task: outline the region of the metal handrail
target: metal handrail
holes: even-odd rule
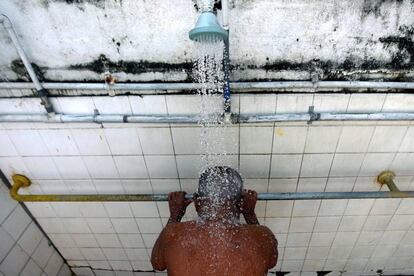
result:
[[[17,174],[12,176],[14,182],[10,191],[11,197],[17,201],[22,202],[87,202],[114,201],[123,202],[154,201],[168,201],[168,194],[104,194],[100,195],[88,194],[73,194],[69,195],[55,194],[32,195],[32,194],[23,195],[18,193],[20,188],[25,187],[29,187],[31,183],[30,179],[22,175]],[[385,171],[380,174],[377,179],[380,184],[386,185],[390,188],[390,192],[370,192],[366,191],[360,192],[313,192],[291,193],[258,193],[258,200],[316,200],[339,199],[365,199],[388,198],[414,198],[414,191],[399,191],[392,179],[396,176],[393,172]],[[191,194],[185,196],[188,199],[193,199]]]

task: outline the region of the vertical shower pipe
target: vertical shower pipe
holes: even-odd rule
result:
[[[38,79],[34,70],[29,60],[28,59],[26,54],[18,39],[18,37],[14,30],[11,20],[4,14],[0,14],[0,23],[2,23],[4,27],[7,31],[17,51],[19,56],[23,63],[34,85],[42,104],[46,110],[48,114],[53,114],[54,110],[52,105],[48,97],[48,91],[43,87]]]
[[[231,104],[230,81],[230,74],[229,69],[230,71],[229,44],[229,35],[228,35],[224,42],[224,57],[223,61],[224,77],[224,93],[223,91],[224,99],[224,118],[225,122],[230,122],[231,118]],[[228,12],[229,4],[228,0],[221,0],[222,8],[222,16],[223,22],[222,24],[224,29],[229,33],[228,18]]]

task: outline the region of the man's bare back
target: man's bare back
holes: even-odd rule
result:
[[[268,228],[258,225],[232,225],[222,226],[203,224],[192,221],[190,222],[168,224],[162,237],[162,243],[164,248],[165,267],[158,267],[162,269],[168,268],[168,276],[199,275],[225,275],[244,276],[267,275],[268,270],[276,265],[277,257],[277,251],[274,250],[277,246],[277,242],[272,233]]]

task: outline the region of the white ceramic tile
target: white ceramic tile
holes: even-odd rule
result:
[[[69,247],[74,246],[75,242],[73,239],[71,234],[48,234],[48,236],[51,240],[55,246],[60,247]]]
[[[365,222],[367,218],[366,216],[344,216],[342,219],[341,223],[338,230],[344,232],[361,231]]]
[[[0,225],[0,245],[1,243],[0,252],[0,260],[2,260],[6,257],[8,253],[15,243],[15,241],[11,235],[5,230]]]
[[[307,135],[307,127],[275,127],[274,131],[275,131],[274,135],[273,148],[273,153],[301,153],[304,151],[304,147]]]
[[[38,218],[37,220],[41,226],[43,230],[47,233],[66,233],[67,230],[65,228],[61,219],[59,218]]]
[[[137,218],[136,220],[139,227],[141,233],[160,233],[162,230],[163,229],[161,221],[159,218]]]
[[[321,200],[308,200],[304,201],[295,201],[294,204],[293,209],[292,216],[296,217],[309,216],[316,216],[321,202]]]
[[[53,159],[58,169],[60,176],[65,179],[85,179],[89,178],[89,175],[87,170],[83,162],[81,157],[75,156],[66,156],[64,157],[54,157]]]
[[[116,248],[120,248],[121,246],[121,244],[119,240],[117,235],[113,234],[95,234],[95,237],[98,243],[101,248],[105,247],[112,248],[110,247]]]
[[[374,204],[370,212],[371,215],[390,215],[394,214],[400,203],[401,199],[376,199]]]
[[[119,218],[126,217],[132,217],[132,212],[130,206],[128,202],[106,202],[102,203],[104,204],[106,210],[109,217]]]
[[[171,128],[174,144],[175,154],[198,154],[202,153],[201,150],[201,145],[200,140],[202,128],[198,127],[182,127],[180,128],[176,127]]]
[[[286,247],[284,251],[284,260],[291,260],[304,259],[305,257],[307,248],[305,247]]]
[[[59,105],[61,108],[61,112],[65,114],[94,114],[94,112],[95,106],[91,97],[59,97],[58,100]]]
[[[145,194],[152,193],[153,191],[149,180],[142,180],[136,179],[134,180],[122,180],[122,185],[126,193],[133,194],[141,193]]]
[[[330,246],[332,243],[336,233],[334,232],[327,232],[323,233],[317,232],[313,232],[312,235],[310,242],[310,246]]]
[[[320,192],[324,191],[326,186],[327,178],[300,178],[298,183],[297,192]]]
[[[412,112],[414,104],[414,99],[413,95],[401,93],[402,94],[395,94],[391,93],[393,94],[387,94],[387,95],[382,111],[385,112]]]
[[[414,205],[414,199],[412,198],[405,198],[401,200],[401,203],[398,208],[396,212],[396,214],[412,214],[412,212]]]
[[[0,168],[3,173],[10,179],[13,174],[22,174],[30,178],[31,174],[24,163],[22,158],[18,157],[7,157],[3,158],[0,158]]]
[[[23,209],[22,207],[18,206],[13,210],[13,211],[7,218],[3,223],[2,226],[15,240],[18,240],[21,235],[25,230],[30,223],[31,221],[30,217],[27,214]]]
[[[47,264],[48,261],[50,257],[53,253],[54,249],[49,243],[48,239],[44,237],[39,244],[34,252],[31,257],[36,263],[40,268],[44,268]]]
[[[145,162],[143,156],[114,156],[113,158],[114,160],[120,176],[122,178],[148,178],[147,170]]]
[[[92,98],[95,105],[95,108],[98,110],[99,114],[132,114],[132,113],[128,97],[126,96],[119,96],[111,97],[103,96],[105,97],[96,96]]]
[[[177,169],[175,158],[174,156],[146,156],[145,159],[148,168],[149,176],[152,178],[178,178]]]
[[[166,98],[167,106],[169,115],[192,115],[199,114],[201,106],[201,97],[197,95],[198,96],[178,95],[167,95]]]
[[[300,173],[302,177],[324,177],[328,176],[332,161],[334,155],[332,154],[306,154],[303,158],[301,171]]]
[[[258,154],[262,153],[265,154],[271,152],[273,135],[273,127],[240,127],[240,154],[253,153]]]
[[[291,223],[290,225],[289,232],[295,233],[299,233],[312,232],[316,219],[315,217],[295,217],[291,219]]]
[[[22,271],[29,257],[23,250],[20,246],[16,245],[13,248],[4,260],[0,265],[0,271],[4,273],[6,275],[19,275],[19,272]]]
[[[144,154],[173,154],[173,148],[170,130],[169,128],[138,128],[138,132],[141,144]]]
[[[329,253],[330,248],[328,247],[309,247],[306,257],[307,259],[316,260],[323,260],[327,258]]]
[[[244,179],[243,188],[246,189],[250,190],[254,190],[259,193],[264,193],[268,191],[268,180],[266,179]]]
[[[138,155],[142,154],[142,151],[137,132],[135,128],[105,128],[104,132],[112,154],[117,155]]]
[[[414,150],[414,143],[412,142],[414,139],[414,127],[409,127],[407,132],[400,146],[399,151],[402,152],[413,152]]]
[[[288,233],[289,228],[290,218],[266,218],[265,221],[265,226],[267,226],[273,233],[277,234],[284,233]]]
[[[14,146],[10,140],[8,136],[6,131],[0,131],[0,156],[17,156],[18,154]]]
[[[149,261],[149,256],[146,249],[142,248],[138,249],[127,249],[125,250],[129,260],[132,261]]]
[[[29,170],[30,171],[32,176],[36,179],[60,179],[60,176],[52,158],[50,157],[24,157],[23,160],[24,161],[26,166]]]
[[[152,179],[151,182],[153,188],[153,192],[156,193],[168,193],[173,191],[177,191],[181,190],[180,184],[178,179]]]
[[[352,246],[347,247],[343,246],[342,247],[332,246],[328,258],[329,259],[335,259],[346,260],[349,256],[352,250]],[[329,263],[328,261],[327,263]]]
[[[348,94],[316,94],[314,98],[314,102],[315,112],[345,112],[347,109],[350,97],[350,95]]]
[[[182,178],[198,178],[200,173],[201,166],[201,162],[200,156],[196,155],[177,155],[176,158],[179,175]]]
[[[110,260],[120,260],[120,261],[124,260],[128,260],[128,259],[125,253],[124,249],[120,248],[102,248],[102,250],[109,261]]]
[[[55,155],[59,156],[64,155],[78,155],[79,153],[74,139],[71,133],[68,129],[44,129],[42,130],[38,130],[43,140],[51,155]]]
[[[267,178],[269,174],[270,155],[240,155],[240,172],[243,177],[250,178]]]
[[[344,126],[338,143],[337,152],[365,152],[367,149],[373,133],[375,127],[371,126]]]
[[[86,247],[90,248],[91,247],[98,247],[98,245],[95,235],[99,235],[98,234],[92,235],[94,234],[71,234],[71,236],[77,246],[81,248]]]
[[[365,94],[360,94],[356,93],[351,95],[348,107],[348,112],[360,113],[363,112],[380,112],[382,108],[386,95],[386,94],[369,93]]]
[[[255,94],[253,95],[240,95],[240,113],[245,114],[271,114],[275,113],[276,109],[276,95],[265,95]]]
[[[134,234],[118,234],[118,237],[121,242],[123,247],[126,248],[145,248],[144,243],[140,235]]]
[[[338,228],[341,220],[341,217],[337,216],[333,216],[331,217],[317,217],[314,229],[313,231],[318,232],[333,232],[337,231]]]
[[[392,160],[393,160],[394,154],[390,153],[368,153],[365,157],[359,174],[362,176],[374,176],[378,175],[381,171],[388,169],[391,164]]]
[[[77,194],[96,194],[97,192],[93,183],[91,180],[65,180],[64,182],[70,192],[70,193]]]
[[[311,236],[311,233],[290,233],[292,234],[288,234],[287,242],[286,243],[286,247],[307,247],[309,244]]]
[[[293,206],[293,201],[268,201],[267,204],[266,213],[266,217],[290,217],[292,212]]]
[[[407,126],[377,126],[374,132],[371,142],[369,146],[368,151],[373,152],[393,152],[397,151],[404,136],[407,130]]]
[[[371,199],[350,199],[344,214],[347,215],[367,215],[369,212],[375,200]]]
[[[112,218],[111,221],[114,227],[116,232],[122,234],[126,234],[139,233],[139,230],[133,218]]]
[[[18,243],[23,250],[30,256],[34,251],[37,246],[40,242],[43,236],[42,232],[39,229],[33,221],[26,229],[25,231],[20,238],[19,237]]]
[[[167,115],[165,96],[159,95],[146,95],[144,96],[129,96],[129,99],[133,114],[136,115],[149,115],[147,114],[154,115]]]
[[[19,154],[23,156],[41,156],[49,154],[47,149],[42,139],[37,130],[9,130],[8,134],[11,140],[15,146]]]
[[[289,155],[272,155],[271,166],[271,171],[270,176],[276,178],[298,177],[299,176],[299,172],[301,165],[302,159],[302,155],[291,154]]]
[[[330,173],[330,176],[343,177],[348,176],[357,176],[361,166],[364,158],[364,154],[335,154],[332,166]]]
[[[47,275],[57,275],[63,263],[63,260],[57,252],[54,252],[48,262],[47,265],[44,270]]]
[[[413,175],[413,171],[412,169],[414,162],[414,153],[397,153],[393,162],[390,167],[390,169],[394,171],[396,174],[401,175]]]
[[[80,233],[78,234],[85,233],[90,233],[91,231],[85,219],[81,218],[62,218],[62,221],[69,233],[73,233],[75,234]]]
[[[269,180],[269,184],[268,191],[271,192],[295,192],[297,187],[297,180],[296,178],[293,178],[289,179],[271,179]]]
[[[276,111],[279,113],[285,113],[304,112],[304,113],[308,112],[309,106],[312,106],[313,102],[313,95],[305,94],[296,94],[292,95],[286,94],[279,94],[277,97],[277,106]]]
[[[105,137],[105,132],[101,129],[72,129],[72,133],[80,151],[81,155],[110,155],[111,153]]]
[[[382,245],[390,245],[399,244],[406,234],[406,231],[386,231],[382,237],[380,243]]]
[[[117,168],[112,157],[110,156],[84,156],[83,159],[88,170],[92,178],[117,178],[119,177]],[[121,168],[119,172],[124,172]]]
[[[97,193],[102,194],[123,194],[125,191],[121,180],[117,179],[97,179],[99,180],[94,180],[93,183],[96,188]]]
[[[20,275],[23,276],[30,276],[37,275],[37,276],[41,275],[42,271],[40,267],[32,260],[29,260],[27,264],[25,266]]]
[[[337,232],[336,236],[333,242],[333,246],[353,246],[358,238],[359,236],[359,232]]]
[[[113,227],[109,218],[88,218],[87,221],[88,224],[92,233],[115,233],[115,231]]]
[[[98,248],[81,248],[82,255],[84,256],[86,260],[105,260],[106,258],[102,251],[102,249]]]
[[[132,202],[134,203],[130,203],[133,213],[135,217],[158,217],[159,215],[158,211],[157,206],[154,202]]]
[[[307,142],[306,140],[305,151],[307,153],[320,153],[335,152],[335,151],[341,131],[341,127],[323,127],[319,126],[317,127],[310,127],[308,131]]]

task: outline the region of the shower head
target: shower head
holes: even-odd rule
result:
[[[195,27],[189,33],[189,38],[194,41],[201,42],[205,42],[226,41],[228,38],[228,32],[220,26],[214,13],[210,11],[206,11],[201,13],[199,17]]]

